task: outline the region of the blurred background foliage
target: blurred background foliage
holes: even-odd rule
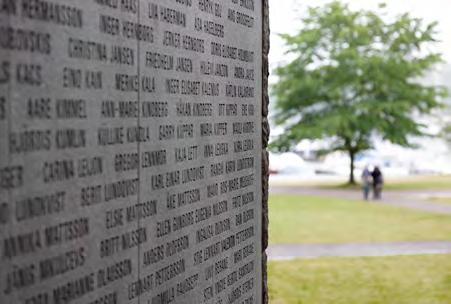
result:
[[[429,114],[433,110],[444,106],[443,100],[448,96],[448,90],[443,86],[426,84],[420,80],[438,64],[442,62],[442,55],[434,50],[433,46],[437,42],[436,33],[437,23],[427,23],[406,13],[398,16],[393,20],[385,20],[383,15],[386,5],[382,3],[377,10],[352,10],[349,6],[337,0],[320,7],[310,7],[302,22],[302,29],[295,35],[281,34],[288,48],[287,53],[293,56],[293,60],[278,67],[274,71],[278,79],[271,89],[275,102],[273,119],[276,125],[281,126],[284,131],[270,144],[273,150],[285,151],[291,149],[303,139],[314,139],[327,140],[328,145],[320,150],[322,154],[337,151],[345,151],[349,157],[349,183],[355,183],[354,169],[356,156],[360,152],[373,148],[375,140],[379,139],[407,147],[415,147],[410,138],[429,135],[424,124],[418,119],[418,115]]]

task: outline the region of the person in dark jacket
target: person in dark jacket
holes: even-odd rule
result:
[[[372,175],[373,185],[373,191],[374,199],[378,200],[381,199],[381,195],[383,186],[383,176],[381,170],[376,166],[371,174]]]

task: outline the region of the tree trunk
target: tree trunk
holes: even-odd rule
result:
[[[350,161],[350,169],[349,184],[353,184],[352,185],[356,184],[355,179],[354,173],[355,161],[355,152],[352,150],[349,151]]]

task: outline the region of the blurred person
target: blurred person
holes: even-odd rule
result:
[[[372,172],[371,174],[373,182],[373,196],[375,200],[380,200],[383,186],[383,176],[381,171],[377,165]]]
[[[368,200],[369,196],[371,183],[372,175],[369,169],[368,170],[368,166],[365,166],[364,171],[363,169],[361,177],[362,181],[362,185],[363,195],[365,200]]]

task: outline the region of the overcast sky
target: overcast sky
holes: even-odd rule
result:
[[[451,62],[451,0],[388,0],[384,2],[388,5],[386,9],[390,14],[399,14],[409,12],[414,16],[422,18],[428,22],[439,21],[439,39],[443,41],[438,45],[439,51],[441,51],[446,61]],[[272,69],[279,62],[284,60],[284,48],[283,41],[276,35],[279,33],[294,33],[300,28],[299,21],[299,16],[305,11],[308,6],[318,6],[330,2],[330,0],[269,0],[270,10],[271,34],[271,45],[270,62]],[[370,0],[343,0],[351,5],[354,9],[369,9],[377,7],[377,4],[384,1]]]

